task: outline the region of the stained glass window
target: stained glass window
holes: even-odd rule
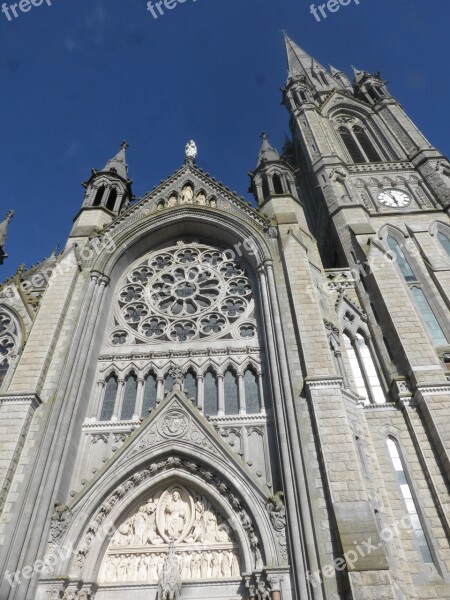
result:
[[[249,414],[256,414],[260,412],[261,408],[258,384],[257,377],[255,373],[250,369],[246,369],[244,376],[245,399],[246,401],[246,412]]]
[[[116,399],[118,386],[118,382],[116,376],[112,375],[107,379],[105,389],[103,404],[100,419],[102,421],[110,421],[114,413]]]

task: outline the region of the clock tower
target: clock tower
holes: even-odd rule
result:
[[[283,91],[283,101],[289,112],[298,180],[310,228],[317,239],[324,264],[330,269],[349,268],[353,276],[358,299],[367,314],[384,368],[389,378],[405,376],[415,382],[443,380],[450,340],[448,309],[450,305],[450,272],[448,266],[450,230],[450,165],[448,159],[435,149],[409,118],[397,100],[390,93],[380,73],[372,74],[354,68],[353,82],[342,72],[332,67],[328,71],[285,35],[288,64],[288,79]],[[423,356],[415,367],[407,341],[408,330],[414,322],[431,364],[425,370]],[[388,301],[396,302],[404,294],[403,308],[397,322]]]

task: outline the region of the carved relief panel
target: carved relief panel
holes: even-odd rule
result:
[[[100,577],[101,582],[110,584],[117,583],[156,582],[160,579],[163,566],[170,543],[174,542],[182,580],[209,579],[240,578],[239,551],[233,532],[221,512],[205,497],[181,485],[174,485],[160,490],[142,504],[138,511],[121,524],[112,538],[102,565]]]

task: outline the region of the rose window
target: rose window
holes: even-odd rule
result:
[[[186,244],[179,242],[176,246],[149,254],[135,263],[120,285],[114,327],[108,340],[111,345],[142,343],[187,342],[211,337],[216,338],[243,339],[255,336],[256,329],[252,324],[254,320],[254,302],[252,298],[252,287],[244,266],[238,261],[230,258],[229,253],[201,244]],[[253,327],[251,336],[248,327]]]

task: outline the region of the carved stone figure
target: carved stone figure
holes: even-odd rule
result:
[[[257,587],[257,599],[260,600],[270,600],[271,596],[270,592],[267,588],[267,584],[263,581],[259,581]]]
[[[186,158],[191,159],[195,159],[197,156],[198,151],[197,148],[196,144],[194,140],[190,140],[186,145],[185,149],[186,157]]]
[[[207,200],[205,195],[203,192],[199,192],[196,198],[196,203],[200,205],[206,205]]]
[[[187,505],[182,499],[179,492],[175,491],[172,495],[172,499],[167,504],[165,508],[165,533],[173,540],[177,540],[182,534],[187,518]]]
[[[157,581],[161,579],[166,555],[161,552],[161,547],[170,542],[176,542],[175,554],[178,559],[181,580],[186,581],[194,579],[218,579],[240,576],[239,560],[231,527],[217,508],[204,496],[194,493],[180,485],[157,491],[142,504],[135,513],[119,526],[113,537],[104,560],[102,571],[102,581],[110,583]],[[170,458],[170,465],[175,464],[174,460]],[[254,532],[251,526],[248,532]]]
[[[181,193],[180,204],[192,204],[193,202],[194,191],[190,185],[186,185],[183,189]]]
[[[159,585],[158,596],[158,600],[180,600],[181,596],[181,581],[179,567],[179,561],[174,550],[174,544],[171,542],[169,552],[164,561]]]
[[[279,492],[271,497],[269,499],[266,505],[267,511],[269,512],[272,523],[275,529],[279,531],[285,528],[286,524],[286,509],[284,503],[284,496],[283,492]]]

